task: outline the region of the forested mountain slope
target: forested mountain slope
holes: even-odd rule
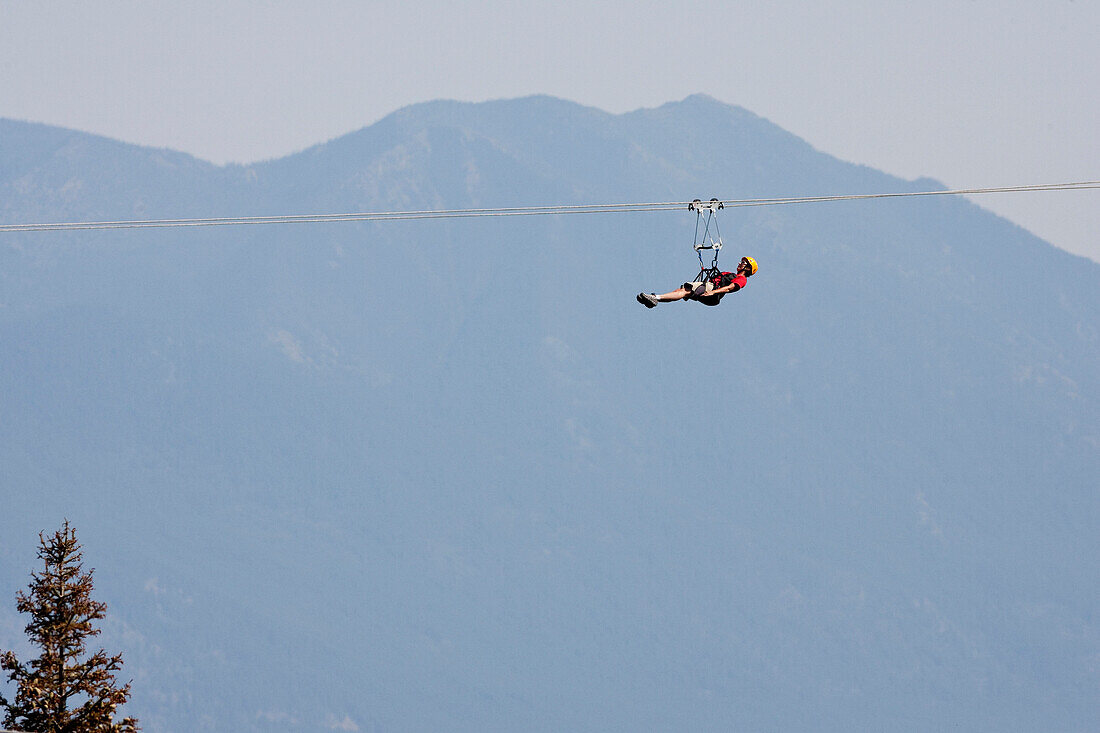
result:
[[[751,253],[761,265],[748,287],[712,309],[685,302],[644,310],[633,295],[675,287],[697,271],[689,212],[0,235],[0,648],[23,643],[13,594],[27,582],[39,530],[74,523],[110,617],[102,645],[124,653],[135,696],[127,709],[149,730],[930,730],[1088,730],[1100,716],[1097,613],[1100,594],[1100,265],[1062,252],[964,199],[929,198],[724,210],[725,262]],[[0,222],[98,220],[620,202],[928,190],[935,181],[904,181],[832,158],[753,114],[701,97],[619,116],[545,97],[480,104],[440,102],[406,108],[370,127],[277,161],[230,168],[45,126],[0,120]]]

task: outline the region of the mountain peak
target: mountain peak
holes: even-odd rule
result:
[[[1100,267],[1068,257],[960,198],[724,209],[728,267],[748,253],[762,264],[749,286],[714,309],[684,302],[644,311],[633,293],[677,286],[702,266],[691,246],[696,217],[685,208],[622,215],[522,217],[8,235],[0,244],[0,537],[0,588],[15,588],[25,569],[3,559],[63,515],[90,529],[126,654],[136,679],[132,711],[166,730],[319,729],[327,718],[387,730],[706,730],[823,728],[1085,730],[1096,717],[1097,638],[1100,399]],[[827,156],[748,112],[698,93],[664,106],[616,115],[551,97],[418,104],[306,153],[239,170],[163,165],[157,152],[90,139],[48,150],[34,128],[0,127],[0,218],[17,222],[486,207],[897,190],[898,179]],[[11,648],[18,624],[0,605],[0,648]],[[701,399],[720,426],[692,419]],[[1,158],[35,148],[44,160]]]
[[[725,107],[731,106],[705,93],[694,93],[684,98],[679,104],[692,105],[713,105]]]

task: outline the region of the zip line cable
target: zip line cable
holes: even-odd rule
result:
[[[200,218],[12,224],[0,224],[0,233],[89,230],[192,227],[303,223],[357,222],[488,217],[649,212],[679,210],[694,202],[662,202],[454,209],[403,211],[209,218]],[[1100,180],[1067,183],[930,191],[724,200],[722,207],[729,208],[923,196],[968,195],[1021,192],[1063,191],[1100,189]]]

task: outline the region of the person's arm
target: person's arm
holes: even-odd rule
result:
[[[706,295],[720,295],[737,291],[741,288],[736,282],[732,282],[728,285],[713,289]]]

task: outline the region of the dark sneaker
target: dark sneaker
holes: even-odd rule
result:
[[[638,302],[644,305],[648,308],[653,308],[657,306],[659,302],[654,294],[644,293],[639,293],[636,298]]]

